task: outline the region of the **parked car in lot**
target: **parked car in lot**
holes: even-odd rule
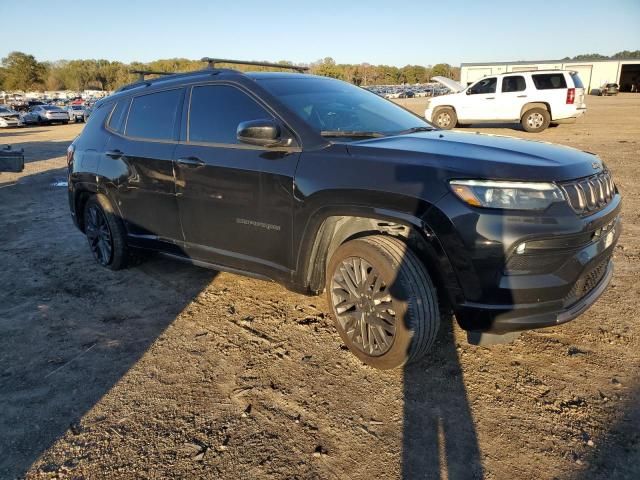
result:
[[[83,122],[86,120],[86,107],[83,105],[69,105],[66,109],[67,113],[68,111],[69,120],[75,123],[80,121]]]
[[[17,127],[22,126],[22,122],[20,116],[18,112],[5,106],[0,106],[0,128]]]
[[[479,80],[467,88],[455,81],[444,77],[434,77],[435,80],[447,86],[455,93],[438,97],[430,100],[425,111],[425,119],[444,129],[450,129],[458,125],[487,122],[518,123],[528,132],[542,132],[552,123],[556,124],[571,122],[586,113],[586,106],[584,102],[584,87],[577,72],[557,70],[543,71],[515,72],[489,76]]]
[[[146,249],[201,266],[272,279],[298,292],[317,294],[325,291],[341,339],[358,358],[375,368],[394,368],[422,357],[436,339],[442,313],[452,310],[473,343],[501,341],[522,330],[558,325],[576,318],[598,299],[612,278],[612,254],[620,234],[621,198],[608,168],[597,155],[547,143],[436,129],[419,117],[377,95],[341,81],[307,74],[267,72],[243,73],[229,69],[209,69],[134,83],[98,103],[83,131],[68,148],[68,199],[73,221],[85,235],[95,260],[107,269],[121,270],[136,253]]]
[[[69,121],[69,115],[66,111],[59,107],[51,105],[37,105],[30,108],[29,113],[33,115],[28,116],[29,120],[35,118],[35,123],[42,124],[48,123],[48,124],[60,122],[59,123],[67,124]]]
[[[618,94],[619,92],[619,85],[615,83],[607,83],[600,88],[599,93],[600,91],[600,96],[608,96],[612,95],[614,96]]]

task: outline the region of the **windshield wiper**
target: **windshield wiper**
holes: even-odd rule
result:
[[[321,131],[320,135],[324,137],[341,137],[364,138],[378,138],[386,136],[383,133],[370,131],[346,131],[336,130],[334,131]]]
[[[433,131],[435,128],[427,126],[421,126],[419,127],[414,127],[404,130],[398,132],[394,135],[401,135],[419,132],[429,131]]]

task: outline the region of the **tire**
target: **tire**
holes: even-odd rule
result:
[[[394,237],[376,235],[348,241],[336,249],[329,262],[326,274],[326,291],[336,327],[343,341],[352,353],[367,365],[380,369],[392,369],[420,359],[431,347],[439,330],[440,318],[436,290],[423,264],[417,256],[405,243]]]
[[[122,221],[114,212],[108,200],[104,195],[99,194],[90,198],[87,202],[84,209],[84,228],[91,252],[97,263],[112,270],[119,270],[126,267],[129,259],[129,251],[126,241],[126,232]]]
[[[432,118],[432,122],[439,128],[446,130],[452,129],[457,123],[457,116],[453,108],[449,107],[445,107],[436,110]]]
[[[531,133],[537,133],[546,129],[550,123],[550,114],[545,108],[532,108],[524,113],[521,119],[521,124],[524,130]]]

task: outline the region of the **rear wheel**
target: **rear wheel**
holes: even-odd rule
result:
[[[369,366],[381,369],[390,369],[418,360],[429,350],[435,339],[440,322],[436,290],[423,264],[413,251],[397,238],[377,235],[349,241],[340,246],[332,256],[327,269],[326,291],[337,329],[343,341],[352,353]]]
[[[126,267],[128,258],[128,251],[124,226],[120,218],[115,215],[109,201],[102,195],[97,195],[90,198],[85,205],[84,214],[84,230],[92,253],[98,264],[112,270],[118,270]]]
[[[452,129],[456,125],[457,121],[457,117],[455,111],[451,107],[447,107],[436,110],[433,116],[433,123],[440,128],[445,130]]]
[[[551,119],[548,111],[543,108],[532,108],[524,113],[521,119],[521,124],[525,131],[533,133],[537,133],[546,129],[549,125]]]

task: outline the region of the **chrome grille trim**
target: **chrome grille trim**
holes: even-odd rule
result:
[[[589,177],[568,182],[561,183],[560,185],[564,192],[568,202],[574,211],[579,214],[589,214],[594,213],[602,209],[611,201],[615,194],[615,187],[610,173],[607,169],[602,172]]]

